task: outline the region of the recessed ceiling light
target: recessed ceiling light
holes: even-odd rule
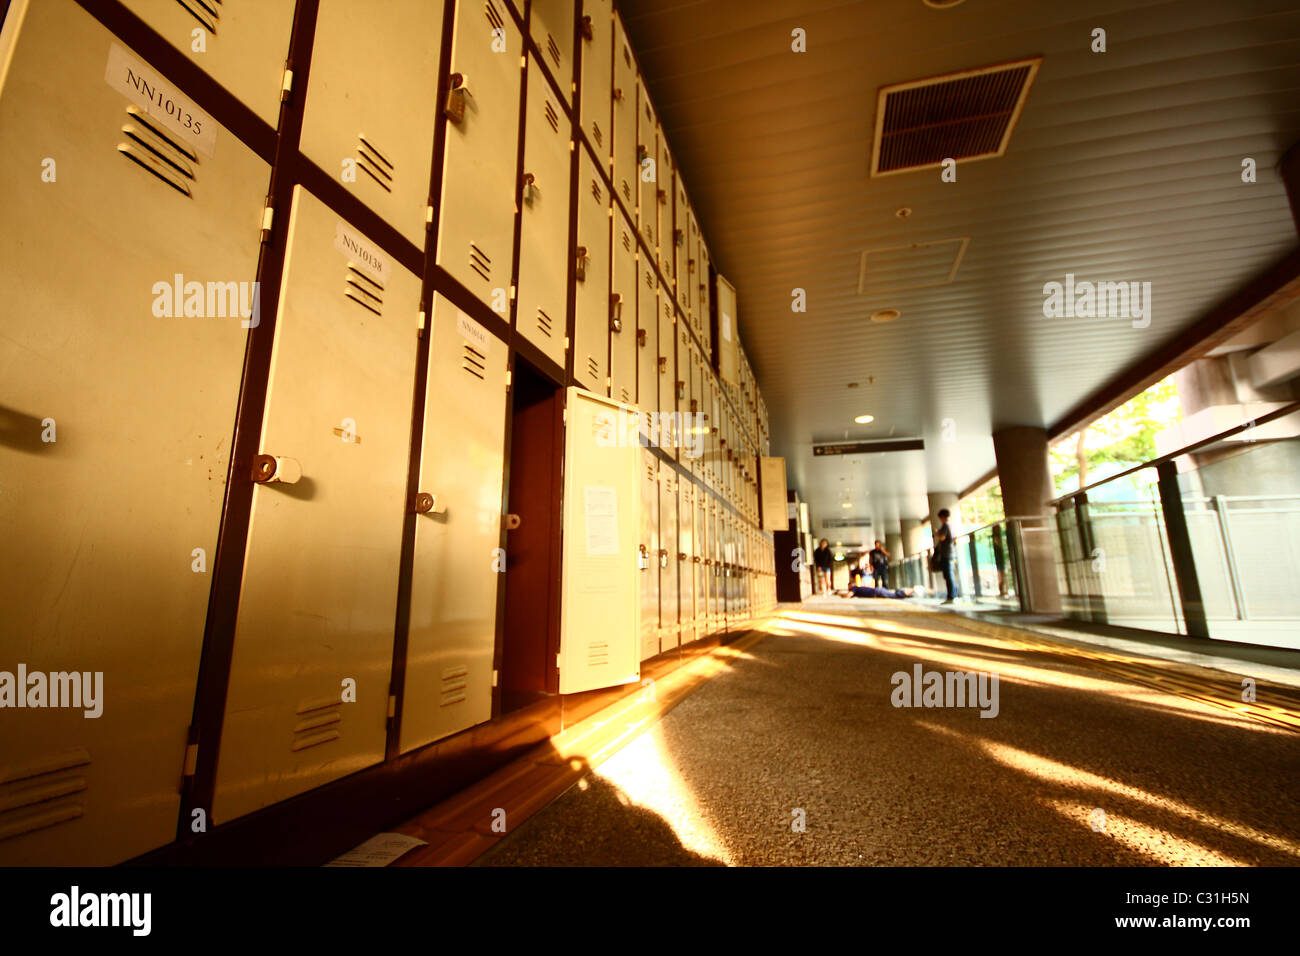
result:
[[[961,4],[965,0],[921,0],[925,5],[934,9],[948,9]]]
[[[852,506],[851,502],[843,502],[842,504],[842,508],[848,509],[852,507]]]
[[[860,387],[858,382],[851,382],[847,384],[847,387],[851,389]]]
[[[858,424],[868,424],[875,420],[873,415],[859,415],[853,420]]]
[[[900,317],[901,313],[898,309],[882,309],[876,311],[871,314],[870,319],[873,322],[883,323],[892,321]]]
[[[912,213],[911,207],[904,206],[897,209],[895,215],[900,219],[907,219]]]

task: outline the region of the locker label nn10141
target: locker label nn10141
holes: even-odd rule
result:
[[[491,336],[485,328],[463,312],[458,312],[457,319],[457,329],[460,335],[485,353],[490,349]]]
[[[111,43],[106,67],[105,80],[108,85],[124,95],[179,136],[194,145],[197,150],[210,158],[214,155],[217,125],[211,117],[151,69],[147,67],[117,43]]]

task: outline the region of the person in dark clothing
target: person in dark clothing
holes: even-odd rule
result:
[[[999,597],[1007,597],[1005,566],[1005,558],[1001,525],[994,525],[992,531],[992,547],[996,569]]]
[[[950,514],[949,509],[939,509],[938,514],[941,524],[934,536],[935,548],[935,559],[944,578],[947,591],[945,600],[942,604],[954,604],[955,590],[952,563],[954,546],[953,537],[948,521]]]
[[[858,598],[890,598],[903,599],[913,597],[913,592],[909,589],[894,589],[861,586],[852,587],[845,591],[836,591],[838,595],[845,598],[853,597]]]
[[[821,590],[829,592],[832,588],[833,556],[827,539],[822,539],[818,547],[813,551],[813,561],[817,579],[821,584]]]
[[[869,559],[874,585],[879,588],[887,588],[887,578],[888,564],[890,555],[880,540],[875,540],[873,549],[869,553]]]

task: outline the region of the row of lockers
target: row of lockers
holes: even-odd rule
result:
[[[5,391],[3,524],[13,532],[0,557],[6,656],[54,671],[103,673],[112,693],[103,718],[87,721],[78,710],[26,710],[7,714],[0,782],[0,857],[9,862],[113,862],[169,841],[176,826],[178,767],[193,760],[187,742],[249,328],[257,324],[255,287],[270,166],[70,0],[14,4],[4,25],[0,108],[0,199],[11,227],[0,234],[0,293],[11,308],[0,364]],[[428,342],[419,486],[426,491],[415,533],[405,679],[399,748],[405,753],[491,718],[509,356],[507,346],[440,293],[421,312],[421,279],[301,185],[287,210],[288,233],[224,718],[212,824],[224,822],[382,761],[393,697],[390,678],[417,350]],[[645,561],[626,566],[633,663],[650,649],[644,631],[652,626],[659,651],[743,620],[772,601],[763,537],[753,525],[752,446],[724,400],[703,349],[677,322],[658,275],[653,297],[637,294],[638,380],[643,413],[704,411],[707,420],[640,417],[643,425],[708,431],[672,444],[682,467],[739,510],[740,516],[651,456],[658,493],[624,499],[641,522]],[[252,51],[275,34],[278,4],[223,5],[221,40],[243,35]],[[372,179],[397,167],[368,137],[357,161]],[[179,5],[130,2],[160,32]],[[258,73],[206,65],[237,93]],[[482,139],[466,167],[492,165],[500,151]],[[579,664],[561,669],[562,689],[584,688]],[[313,56],[312,89],[329,61],[327,41]],[[334,35],[327,12],[341,7],[323,2],[317,40]]]

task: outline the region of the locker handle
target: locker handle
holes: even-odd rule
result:
[[[457,72],[450,75],[448,93],[443,109],[444,115],[452,122],[458,124],[464,121],[466,106],[466,96],[472,96],[467,86],[467,77],[462,73]]]
[[[623,300],[621,293],[612,293],[610,297],[610,322],[612,331],[618,333],[622,331],[622,321],[621,316]]]
[[[576,269],[575,277],[577,281],[585,281],[586,275],[586,269],[589,259],[587,247],[580,246],[575,249]]]
[[[686,393],[685,382],[682,380],[677,380],[676,394],[677,400],[684,400],[686,397]]]
[[[612,92],[612,97],[614,101],[618,102],[622,101],[624,96],[622,88],[615,87]]]
[[[643,571],[648,569],[650,564],[648,549],[643,543],[639,548],[638,563],[639,569]]]
[[[675,229],[673,234],[674,244],[676,246],[682,246],[684,243],[684,234],[682,229]]]
[[[252,470],[252,480],[256,483],[278,483],[293,484],[298,482],[302,476],[301,466],[295,459],[279,457],[267,454],[258,454],[254,459]]]
[[[678,559],[683,562],[687,559],[688,555],[684,552],[678,552]]]
[[[529,172],[524,174],[522,181],[523,185],[524,201],[531,204],[536,196],[541,192],[534,173]]]
[[[660,374],[665,374],[667,371],[667,356],[660,356],[658,359],[658,368]]]
[[[412,509],[415,514],[445,514],[447,510],[445,503],[439,502],[436,495],[424,492],[415,494],[412,504]]]
[[[517,530],[520,526],[522,522],[521,517],[517,514],[509,513],[505,515],[505,524],[506,530],[510,531]]]
[[[637,342],[639,347],[644,347],[648,344],[647,329],[639,329],[637,333]]]
[[[593,38],[593,30],[592,17],[588,15],[582,17],[581,26],[581,30],[582,38],[586,41],[591,41]]]
[[[668,565],[668,558],[669,552],[665,549],[660,549],[659,553],[661,569],[666,569]]]

